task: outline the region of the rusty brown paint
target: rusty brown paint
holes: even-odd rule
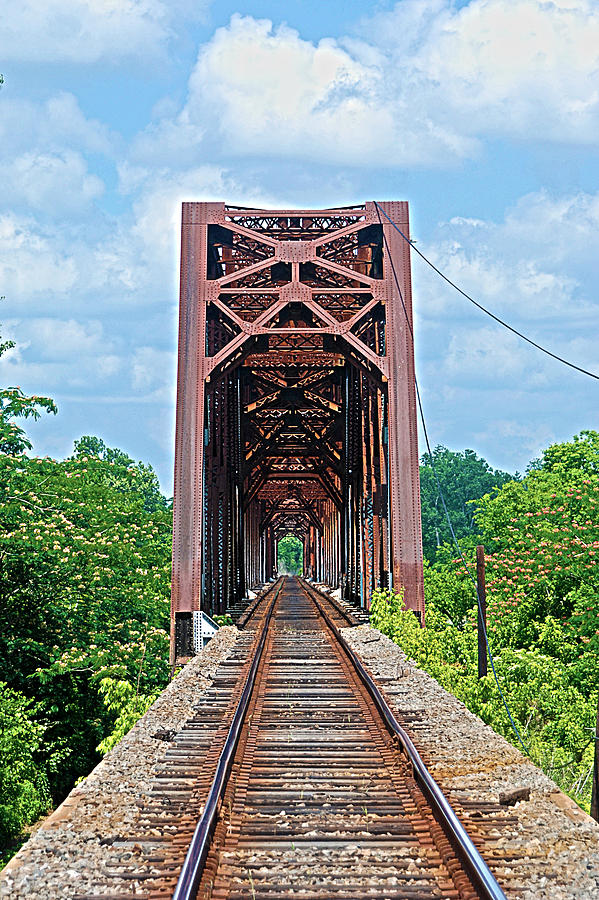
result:
[[[402,297],[383,249],[381,227],[374,202],[347,209],[311,210],[242,210],[219,203],[183,204],[175,473],[172,613],[174,661],[175,621],[202,607],[221,613],[250,586],[273,576],[277,541],[290,529],[304,540],[306,565],[312,576],[342,586],[346,599],[367,607],[373,589],[391,583],[403,592],[407,606],[424,613],[413,342],[405,316],[412,317],[409,249],[389,225],[381,226],[396,265]],[[407,203],[380,203],[381,208],[408,233]]]

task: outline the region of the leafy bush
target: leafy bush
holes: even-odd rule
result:
[[[129,681],[105,677],[99,680],[99,691],[108,710],[115,713],[116,718],[112,732],[98,745],[98,750],[104,754],[110,751],[145,713],[157,698],[159,691],[146,695],[139,693]]]
[[[476,500],[474,518],[479,535],[486,548],[488,629],[498,677],[518,728],[534,760],[585,808],[589,809],[599,665],[599,433],[587,430],[569,442],[550,446],[522,480],[513,480]],[[421,629],[415,616],[402,608],[401,598],[378,591],[372,599],[371,621],[405,649],[415,662],[507,739],[519,745],[492,674],[477,679],[476,594],[462,560],[451,558],[446,549],[433,565],[425,565],[426,629]],[[472,549],[464,550],[470,572],[475,570]]]
[[[40,762],[44,745],[45,726],[35,719],[39,711],[35,703],[20,693],[9,688],[5,682],[0,682],[0,843],[3,848],[10,847],[21,833],[24,827],[50,809],[51,799],[46,768]]]
[[[6,860],[23,829],[61,800],[79,777],[88,773],[102,754],[111,748],[147,708],[168,680],[168,629],[170,581],[171,511],[151,467],[134,461],[125,452],[107,447],[101,439],[87,435],[75,443],[74,457],[63,461],[25,456],[32,445],[16,419],[39,418],[42,411],[58,412],[51,398],[27,395],[18,387],[0,388],[0,859]],[[0,342],[0,355],[13,347],[11,341]]]
[[[538,649],[512,649],[495,645],[495,666],[502,689],[508,700],[512,715],[534,762],[542,768],[587,811],[590,804],[590,772],[593,756],[592,731],[595,719],[596,702],[577,689],[567,665]],[[400,598],[387,592],[375,592],[371,609],[371,622],[401,646],[410,658],[496,731],[521,749],[491,672],[480,680],[477,675],[477,638],[474,612],[462,630],[451,624],[437,608],[434,596],[427,598],[426,628],[421,628],[414,613],[401,608]]]
[[[168,681],[167,663],[171,533],[170,514],[166,506],[146,512],[148,499],[146,471],[128,463],[109,462],[97,457],[79,457],[59,462],[49,459],[0,456],[0,598],[0,676],[12,687],[43,702],[48,719],[49,737],[70,750],[51,779],[53,794],[61,796],[79,775],[89,770],[97,759],[96,748],[110,733],[117,714],[98,687],[103,678],[128,681],[139,695],[149,695]]]

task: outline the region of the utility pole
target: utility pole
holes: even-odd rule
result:
[[[595,746],[594,749],[594,762],[593,769],[592,792],[590,814],[595,821],[599,822],[599,699],[598,701],[597,716],[594,739]]]
[[[478,675],[479,679],[487,675],[487,653],[486,630],[486,594],[485,571],[485,554],[484,547],[480,545],[476,547],[477,587],[477,596],[478,600],[477,607],[478,639]]]

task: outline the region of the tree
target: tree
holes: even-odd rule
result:
[[[575,435],[571,441],[553,444],[543,452],[540,467],[542,471],[569,478],[578,477],[586,478],[599,475],[599,432],[591,430],[584,430],[579,435]]]
[[[434,471],[428,454],[422,455],[420,471],[423,539],[424,556],[430,560],[434,560],[440,547],[446,542],[451,542],[451,535],[445,514],[439,490],[440,486],[457,539],[465,539],[467,546],[474,545],[480,533],[475,516],[478,499],[493,492],[515,477],[501,470],[495,470],[472,450],[467,449],[462,452],[452,451],[439,444],[433,451]]]
[[[144,711],[168,681],[168,635],[172,522],[169,503],[161,493],[153,468],[89,435],[76,442],[72,458],[60,461],[26,455],[32,444],[14,419],[38,417],[42,411],[57,413],[51,398],[25,395],[19,387],[0,389],[0,858],[14,845],[20,830],[64,797],[77,778],[87,773]],[[14,345],[7,341],[0,343],[0,356]]]
[[[486,547],[488,634],[499,679],[520,732],[536,762],[587,810],[589,806],[599,665],[599,503],[599,433],[586,430],[571,440],[548,447],[521,480],[507,480],[499,489],[481,496],[474,505],[477,537]],[[507,738],[518,744],[491,673],[479,681],[477,674],[476,597],[461,559],[443,559],[425,567],[426,629],[420,629],[413,614],[402,611],[386,592],[374,596],[371,613],[378,626],[394,638],[417,663]],[[474,567],[473,553],[467,548],[465,554],[471,573]]]
[[[278,570],[283,574],[297,575],[302,573],[303,566],[303,544],[294,534],[287,534],[278,543]]]
[[[599,523],[597,517],[599,501],[599,433],[587,431],[567,442],[553,445],[543,452],[541,467],[530,472],[522,481],[507,484],[493,497],[482,497],[476,517],[489,555],[487,583],[490,594],[490,611],[495,629],[504,643],[517,647],[524,647],[537,640],[548,616],[565,625],[558,643],[562,650],[569,645],[573,631],[577,641],[572,669],[582,690],[589,692],[593,679],[590,674],[599,671],[594,661],[599,653],[599,573],[596,562],[599,551]],[[580,677],[580,659],[587,656],[582,668],[587,674]]]
[[[99,758],[95,748],[111,734],[120,715],[115,699],[136,710],[167,682],[171,528],[171,515],[167,508],[146,511],[145,484],[139,485],[137,466],[126,468],[93,456],[60,461],[23,457],[0,456],[0,480],[5,492],[0,498],[0,680],[42,704],[48,725],[46,740],[65,750],[60,763],[49,776],[53,794],[58,800],[81,774],[86,774]],[[133,691],[112,689],[107,681],[128,683]]]
[[[169,503],[161,492],[158,479],[151,465],[135,461],[127,454],[120,449],[107,447],[103,440],[94,436],[84,436],[74,442],[73,459],[84,460],[94,458],[109,464],[99,470],[110,485],[120,492],[132,492],[144,497],[144,511],[149,512],[169,509]]]

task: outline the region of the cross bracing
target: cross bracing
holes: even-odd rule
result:
[[[340,587],[346,600],[365,606],[376,587],[402,588],[408,606],[423,614],[422,568],[412,328],[402,307],[411,318],[410,260],[403,241],[389,222],[381,224],[374,202],[341,210],[242,210],[219,203],[183,204],[173,563],[173,657],[185,655],[190,616],[195,608],[221,614],[242,598],[253,585],[267,581],[275,572],[277,541],[291,531],[303,541],[305,576]],[[389,218],[408,234],[407,203],[381,203]],[[385,256],[393,252],[396,280]]]

